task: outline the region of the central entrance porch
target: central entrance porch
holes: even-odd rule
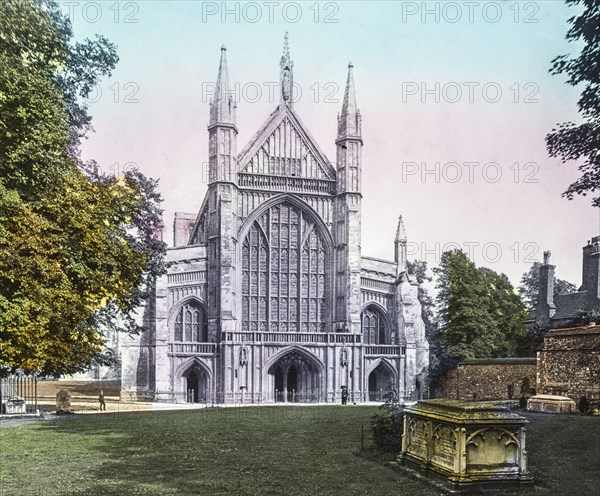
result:
[[[307,352],[296,350],[291,350],[283,355],[268,369],[268,374],[272,397],[275,402],[288,402],[290,403],[301,402],[307,403],[312,402],[318,402],[321,398],[321,388],[322,372],[318,361]]]

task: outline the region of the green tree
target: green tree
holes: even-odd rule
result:
[[[154,182],[133,174],[121,178],[97,177],[93,180],[85,176],[73,156],[73,129],[77,127],[69,113],[70,104],[59,84],[60,75],[67,73],[71,58],[60,27],[49,12],[52,5],[31,0],[10,0],[0,4],[0,366],[3,370],[19,368],[49,374],[63,374],[85,369],[102,351],[104,326],[116,315],[128,317],[126,329],[137,330],[130,315],[146,294],[151,275],[160,271],[164,247],[154,234],[161,224]]]
[[[488,290],[480,273],[463,252],[452,252],[449,256],[448,273],[450,285],[450,300],[448,306],[448,326],[442,333],[442,341],[450,349],[452,353],[460,359],[484,358],[496,355],[500,334],[498,324],[491,316],[488,306]]]
[[[518,293],[530,312],[536,310],[539,287],[539,269],[542,264],[536,261],[532,265],[529,270],[522,275],[519,287],[518,288]],[[571,293],[576,291],[577,287],[568,281],[556,278],[555,275],[554,284],[554,296]]]
[[[459,361],[444,342],[442,338],[442,331],[448,328],[449,314],[449,305],[451,297],[451,293],[449,271],[450,256],[451,252],[444,252],[441,256],[440,264],[432,269],[435,279],[436,297],[434,301],[434,317],[436,320],[436,332],[430,343],[430,357],[433,359],[430,365],[430,388],[433,392],[439,387],[439,379],[443,377],[447,371],[455,366]]]
[[[528,334],[524,324],[528,315],[526,308],[521,299],[505,274],[498,274],[488,268],[480,268],[488,293],[488,309],[493,319],[497,323],[502,335],[495,355],[499,357],[509,357],[524,356],[528,350]]]
[[[443,254],[440,266],[433,270],[437,277],[436,286],[438,291],[437,300],[437,312],[440,329],[440,343],[446,370],[458,361],[466,359],[517,356],[525,352],[527,345],[527,336],[524,326],[525,308],[505,275],[499,275],[488,269],[478,269],[462,251],[452,251]]]
[[[74,40],[73,31],[69,18],[62,13],[59,3],[54,0],[35,0],[36,4],[44,11],[51,20],[61,39],[66,55],[66,60],[62,70],[52,73],[52,77],[62,92],[67,112],[70,136],[69,153],[91,182],[102,184],[111,184],[116,178],[102,169],[93,159],[85,162],[81,159],[80,148],[81,140],[93,129],[86,101],[104,77],[110,77],[119,59],[116,46],[102,35],[95,35],[94,39]],[[90,317],[91,324],[108,332],[118,330],[122,332],[137,333],[143,330],[137,323],[134,317],[135,312],[144,301],[148,299],[156,277],[164,273],[165,269],[163,263],[166,245],[158,234],[162,231],[162,198],[158,191],[158,181],[149,178],[135,168],[124,172],[126,180],[131,183],[142,193],[141,206],[137,214],[130,218],[130,228],[127,232],[128,241],[139,251],[150,255],[142,282],[130,295],[128,304],[124,309],[112,301]],[[108,364],[103,354],[96,354],[95,361]]]
[[[582,175],[562,194],[570,200],[576,195],[595,194],[600,188],[600,28],[600,5],[597,0],[566,0],[566,4],[584,7],[582,13],[569,19],[571,26],[566,36],[569,42],[577,41],[584,44],[579,56],[571,58],[567,55],[558,56],[552,61],[551,74],[567,74],[567,85],[583,87],[577,106],[583,122],[577,124],[570,122],[560,124],[547,135],[546,140],[547,149],[551,157],[560,157],[563,163],[571,160],[580,162],[579,169]],[[600,207],[600,196],[595,196],[592,201],[593,206]]]

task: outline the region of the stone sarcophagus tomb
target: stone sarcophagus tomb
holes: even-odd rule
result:
[[[552,395],[537,395],[530,398],[527,402],[527,410],[550,413],[576,413],[576,405],[575,401],[568,397]]]
[[[422,401],[405,409],[402,448],[398,461],[403,465],[420,469],[426,475],[443,479],[456,489],[474,489],[527,484],[533,482],[527,471],[526,433],[525,426],[527,420],[503,407],[486,404],[442,399]]]

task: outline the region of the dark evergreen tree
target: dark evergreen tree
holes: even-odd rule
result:
[[[448,304],[448,325],[442,332],[442,342],[449,348],[453,355],[462,360],[467,359],[492,357],[497,355],[501,340],[501,333],[498,322],[494,319],[489,307],[489,290],[482,275],[463,252],[450,252],[449,257],[448,272],[450,287],[450,300]]]
[[[496,354],[499,357],[509,357],[524,356],[528,351],[528,334],[524,324],[528,316],[526,308],[521,299],[505,274],[498,274],[489,269],[481,268],[479,272],[483,274],[488,291],[488,308],[493,319],[497,323],[502,335]]]
[[[527,335],[524,325],[526,317],[525,308],[506,276],[485,268],[478,269],[461,250],[443,253],[440,266],[434,269],[436,276],[438,323],[440,327],[440,360],[444,362],[441,368],[446,370],[458,361],[468,359],[519,356],[525,353],[527,348]]]
[[[442,341],[442,336],[443,330],[448,328],[448,315],[449,303],[451,298],[449,273],[448,271],[450,252],[444,252],[441,256],[440,264],[432,270],[436,279],[435,286],[437,293],[434,303],[433,311],[436,324],[435,333],[430,342],[430,354],[431,358],[430,369],[430,388],[434,395],[439,388],[439,381],[449,369],[453,368],[458,362],[457,358]]]

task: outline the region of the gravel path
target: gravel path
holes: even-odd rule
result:
[[[56,420],[71,419],[75,416],[69,415],[57,415],[53,413],[43,412],[41,416],[29,417],[17,417],[13,418],[5,417],[0,418],[0,429],[7,428],[16,427],[28,423],[37,422],[41,422],[49,420]]]

